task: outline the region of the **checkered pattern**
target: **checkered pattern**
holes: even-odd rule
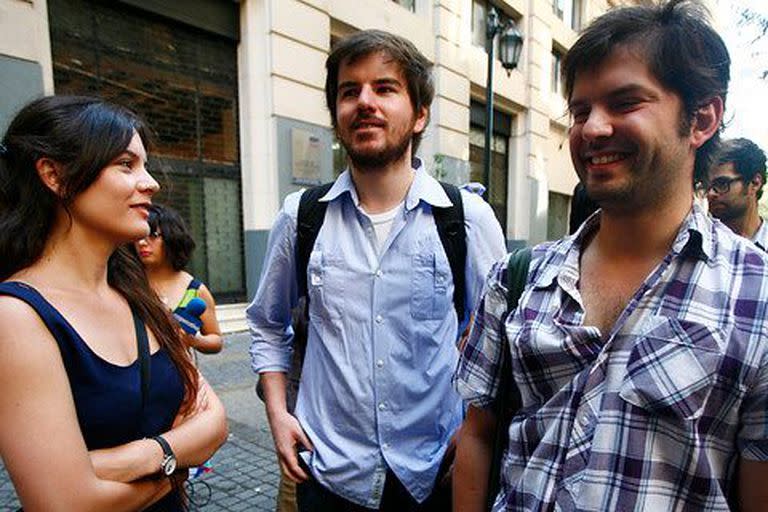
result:
[[[752,241],[760,248],[765,251],[768,251],[768,222],[765,221],[765,219],[761,219],[761,224],[760,226],[752,238]]]
[[[735,468],[739,457],[768,461],[768,347],[766,315],[768,292],[768,258],[752,244],[738,237],[694,206],[679,232],[669,253],[636,292],[604,341],[597,328],[583,325],[584,310],[577,285],[582,241],[599,226],[599,213],[592,217],[575,236],[534,248],[529,282],[518,307],[506,321],[506,261],[498,263],[491,271],[476,321],[457,368],[455,384],[461,395],[476,407],[487,407],[497,396],[501,329],[507,329],[515,384],[522,395],[522,408],[510,423],[509,448],[503,459],[502,486],[493,510],[631,511],[724,510],[734,506]]]

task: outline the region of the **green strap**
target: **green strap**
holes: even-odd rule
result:
[[[526,247],[517,250],[510,254],[507,266],[506,284],[507,288],[507,313],[513,311],[517,306],[521,295],[526,285],[528,276],[531,257],[531,247]]]

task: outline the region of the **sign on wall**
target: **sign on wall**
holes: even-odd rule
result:
[[[298,128],[291,128],[291,158],[292,180],[293,184],[310,185],[315,185],[322,183],[321,170],[321,141],[318,136],[309,131]]]

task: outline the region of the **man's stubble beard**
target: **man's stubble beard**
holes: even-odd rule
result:
[[[728,222],[741,219],[746,216],[748,206],[747,206],[746,202],[742,204],[725,204],[725,208],[716,213],[712,212],[713,217],[720,219],[723,222],[729,223]]]
[[[681,147],[673,147],[671,151],[666,153],[666,164],[662,165],[660,153],[646,154],[637,151],[635,159],[628,168],[630,180],[621,187],[602,191],[598,189],[591,192],[587,187],[587,195],[604,210],[614,210],[618,212],[630,212],[642,209],[661,207],[668,201],[674,199],[670,194],[683,167],[684,157]],[[637,159],[638,154],[642,159]]]
[[[413,125],[411,128],[404,133],[402,137],[396,144],[385,147],[377,151],[355,151],[352,146],[343,137],[339,136],[339,141],[344,148],[353,167],[357,170],[363,172],[367,170],[373,170],[385,167],[402,159],[411,146],[411,142],[413,133]]]

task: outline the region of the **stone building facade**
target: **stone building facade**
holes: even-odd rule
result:
[[[0,0],[0,130],[20,105],[34,97],[55,92],[101,95],[139,111],[155,129],[158,141],[153,165],[166,187],[161,198],[181,211],[194,231],[199,246],[191,270],[207,281],[222,303],[245,302],[255,292],[269,229],[285,195],[303,186],[332,179],[343,168],[344,156],[334,138],[324,101],[325,59],[334,41],[359,29],[378,28],[407,37],[434,63],[436,91],[430,123],[419,152],[429,171],[450,182],[482,181],[482,165],[487,55],[484,48],[485,19],[492,4],[505,19],[513,19],[524,38],[521,63],[509,74],[495,61],[494,86],[495,108],[489,197],[510,245],[538,242],[565,234],[569,199],[576,182],[567,147],[568,118],[559,68],[560,60],[586,22],[610,7],[633,0],[139,0]]]

